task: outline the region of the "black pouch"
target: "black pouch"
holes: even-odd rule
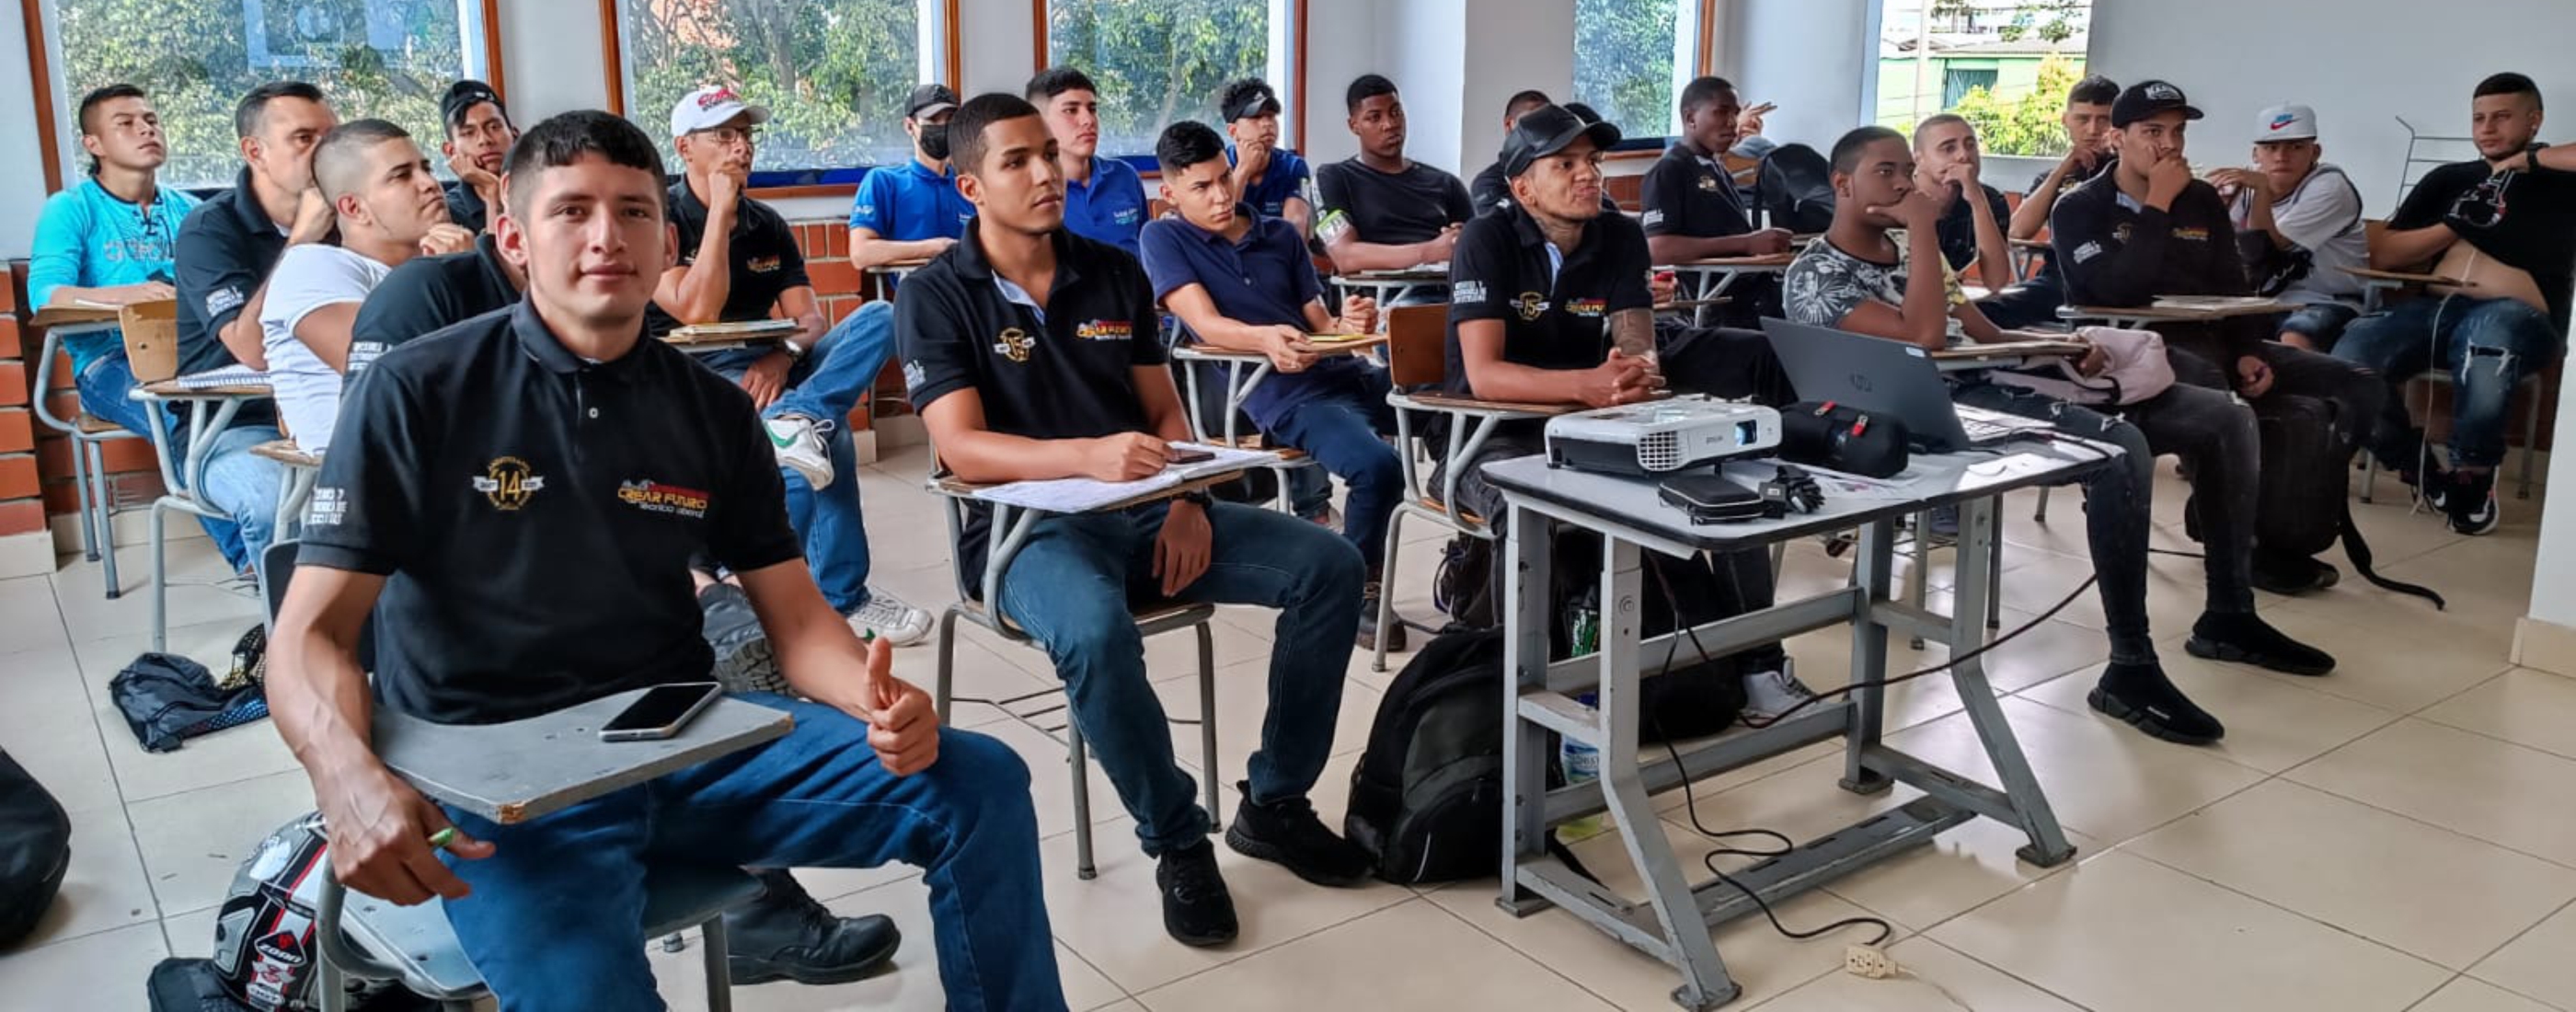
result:
[[[1908,431],[1899,419],[1830,402],[1800,402],[1782,409],[1782,441],[1779,458],[1788,462],[1877,478],[1890,477],[1904,470],[1910,461]]]

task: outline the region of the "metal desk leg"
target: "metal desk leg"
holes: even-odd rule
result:
[[[2054,867],[2074,855],[1985,675],[1981,659],[1971,658],[1950,671],[1957,693],[2030,843],[2015,852],[2021,859],[2042,867]],[[1952,657],[1975,650],[1985,643],[1984,617],[1989,596],[1994,593],[1994,574],[1990,566],[1962,565],[1951,616],[1950,647]],[[1988,497],[1961,504],[1960,559],[1985,558],[1998,534],[1999,498]]]
[[[83,509],[84,526],[88,525],[94,507],[96,518],[95,536],[90,544],[101,564],[106,598],[113,599],[120,597],[122,588],[115,555],[116,544],[113,529],[114,506],[103,458],[103,443],[97,440],[77,439],[72,441],[76,464],[86,458],[85,478],[92,484],[86,496],[90,501]],[[75,475],[78,482],[84,475]]]
[[[1893,785],[1890,776],[1865,766],[1866,754],[1880,746],[1883,729],[1885,662],[1889,629],[1870,612],[1875,603],[1889,600],[1895,531],[1894,520],[1882,519],[1861,526],[1852,583],[1865,591],[1865,597],[1857,604],[1852,626],[1851,681],[1859,687],[1850,694],[1853,721],[1846,735],[1846,770],[1839,786],[1854,793],[1868,795],[1885,792]]]
[[[1548,908],[1549,901],[1517,886],[1520,860],[1541,855],[1548,832],[1545,809],[1548,734],[1539,725],[1513,717],[1522,692],[1544,689],[1549,658],[1547,589],[1551,584],[1551,542],[1556,526],[1554,519],[1510,505],[1501,564],[1506,565],[1504,613],[1511,618],[1505,643],[1505,667],[1514,676],[1504,684],[1503,712],[1511,731],[1504,736],[1503,799],[1506,826],[1498,905],[1520,917]],[[1382,597],[1380,622],[1383,631],[1388,613]]]

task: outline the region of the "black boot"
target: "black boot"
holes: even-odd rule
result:
[[[2240,614],[2208,612],[2197,621],[2184,647],[2190,655],[2206,659],[2249,664],[2294,675],[2319,676],[2332,672],[2336,662],[2332,656],[2288,637],[2249,612]]]
[[[1356,642],[1359,649],[1375,651],[1381,630],[1377,626],[1382,582],[1373,576],[1364,586],[1360,607],[1360,617]],[[1386,648],[1391,652],[1400,652],[1408,649],[1406,629],[1399,619],[1383,632],[1387,637]]]
[[[2131,664],[2115,662],[2109,665],[2086,700],[2092,709],[2129,723],[2152,737],[2181,744],[2198,745],[2214,743],[2224,737],[2224,727],[2216,718],[2190,701],[2165,675],[2156,663]]]
[[[1167,933],[1182,944],[1194,947],[1208,947],[1229,943],[1237,937],[1239,925],[1229,891],[1218,868],[1214,847],[1203,840],[1193,840],[1187,848],[1169,851],[1160,856],[1155,878],[1162,895],[1163,913]]]
[[[730,954],[728,964],[733,984],[751,984],[786,979],[809,985],[846,983],[863,979],[888,966],[900,945],[900,933],[889,917],[878,915],[840,919],[812,897],[783,869],[754,871],[768,891],[751,905],[725,914],[724,922]]]
[[[1367,852],[1327,829],[1316,815],[1309,799],[1299,797],[1258,804],[1251,800],[1248,782],[1237,782],[1244,799],[1224,837],[1231,848],[1245,856],[1282,865],[1307,882],[1332,887],[1357,886],[1368,879],[1373,863]]]

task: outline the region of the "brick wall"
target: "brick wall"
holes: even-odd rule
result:
[[[30,380],[33,371],[25,361],[36,342],[24,340],[24,329],[18,319],[17,307],[22,304],[23,271],[13,271],[8,284],[0,284],[0,537],[24,534],[45,529],[45,511],[40,495],[41,481],[33,434]]]

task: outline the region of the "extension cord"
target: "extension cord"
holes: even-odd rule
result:
[[[1896,961],[1883,950],[1875,946],[1862,944],[1847,945],[1845,952],[1845,971],[1853,975],[1874,980],[1892,979],[1902,972]]]

